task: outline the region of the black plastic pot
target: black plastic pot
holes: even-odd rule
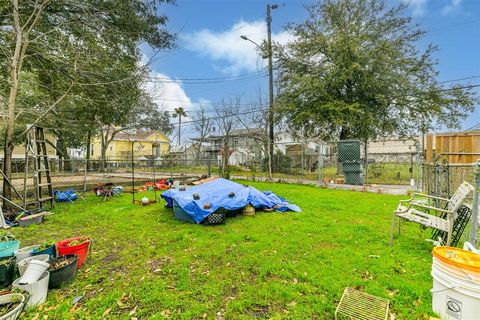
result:
[[[6,287],[12,284],[15,272],[15,264],[16,258],[14,257],[2,257],[0,260],[1,265],[0,266],[0,287]]]
[[[49,270],[50,274],[49,283],[49,289],[56,288],[60,287],[62,284],[67,283],[71,281],[75,278],[77,270],[78,255],[72,254],[59,257],[49,260],[50,264],[57,260],[64,259],[65,257],[69,258],[74,257],[71,262],[67,265],[59,269],[55,270]]]

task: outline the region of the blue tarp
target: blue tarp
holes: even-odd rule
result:
[[[301,212],[301,209],[297,206],[289,203],[283,198],[276,195],[272,192],[262,192],[252,187],[239,184],[225,179],[221,178],[200,185],[188,188],[184,192],[177,189],[172,189],[163,193],[161,197],[167,201],[167,207],[172,207],[174,199],[182,209],[193,218],[196,223],[199,223],[212,213],[221,208],[228,210],[235,210],[240,209],[249,204],[258,209],[272,208],[277,205],[276,210],[284,212],[288,210]],[[193,194],[198,194],[200,199],[194,201]],[[204,209],[205,203],[210,203],[210,209]],[[232,191],[236,195],[233,197],[228,197]]]

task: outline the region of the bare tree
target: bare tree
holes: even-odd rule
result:
[[[247,129],[252,131],[250,137],[253,138],[260,147],[262,155],[266,155],[268,160],[267,163],[269,176],[269,180],[272,181],[272,157],[269,156],[270,145],[269,132],[269,123],[267,107],[269,103],[263,97],[260,88],[256,97],[251,99],[250,105],[252,110],[237,114],[237,119],[240,125]],[[260,164],[262,167],[263,163]]]
[[[194,129],[198,136],[192,145],[195,151],[195,163],[199,160],[202,152],[202,148],[206,138],[210,135],[213,130],[214,123],[213,119],[207,117],[204,107],[200,105],[200,110],[193,114],[192,119],[194,122]]]
[[[231,137],[233,130],[238,129],[238,116],[240,105],[240,97],[234,97],[227,99],[222,99],[220,103],[215,107],[216,116],[215,120],[220,132],[222,136],[222,140],[221,155],[222,156],[221,173],[222,177],[229,178],[229,161],[230,157],[233,152]]]

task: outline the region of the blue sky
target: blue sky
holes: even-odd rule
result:
[[[188,111],[198,109],[199,102],[205,105],[208,112],[213,109],[207,105],[226,97],[240,96],[248,100],[258,94],[259,88],[266,94],[267,80],[264,74],[266,65],[266,61],[259,57],[254,45],[240,39],[240,35],[246,35],[258,43],[266,38],[265,15],[266,2],[258,0],[177,0],[177,5],[161,6],[162,12],[166,14],[170,20],[168,27],[178,35],[177,48],[173,51],[157,53],[151,66],[153,76],[174,80],[170,82],[151,85],[151,91],[157,102],[170,110],[181,105]],[[446,81],[480,75],[480,0],[391,0],[391,4],[397,4],[401,1],[410,2],[409,14],[428,32],[423,40],[417,44],[421,48],[430,42],[439,46],[440,51],[435,54],[438,60],[439,80]],[[282,30],[287,22],[302,22],[307,15],[303,5],[309,5],[312,1],[294,0],[284,0],[275,2],[280,5],[278,9],[272,11],[272,29],[274,41],[287,42],[290,36]],[[480,122],[480,106],[476,110],[461,126],[466,129]],[[205,78],[220,78],[217,80],[199,84],[197,80],[182,81],[178,79],[203,79]],[[459,81],[463,84],[480,84],[480,78]],[[152,57],[152,51],[144,48],[145,56]]]

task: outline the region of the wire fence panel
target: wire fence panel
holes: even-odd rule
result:
[[[435,156],[433,160],[428,162],[423,165],[423,170],[425,174],[425,184],[424,188],[427,193],[449,198],[464,181],[474,184],[474,163],[468,163],[471,159],[471,155],[463,155],[458,152],[454,152],[454,156],[444,156],[441,154]],[[480,159],[480,154],[478,156]]]

